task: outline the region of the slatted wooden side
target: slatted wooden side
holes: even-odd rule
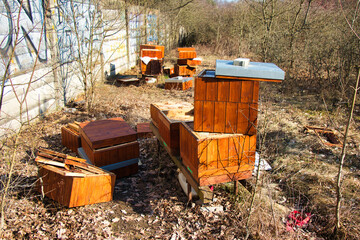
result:
[[[192,77],[196,72],[196,68],[190,67],[187,65],[180,65],[176,64],[175,66],[174,64],[174,69],[175,75],[180,76],[188,76]]]
[[[141,57],[145,57],[156,58],[160,59],[162,58],[162,54],[161,50],[155,49],[142,49],[141,52]]]
[[[177,156],[179,155],[179,128],[180,122],[173,122],[169,120],[163,112],[160,112],[158,126],[159,132],[163,140],[164,140],[165,146],[172,155]]]
[[[186,90],[192,87],[193,81],[191,80],[189,81],[188,81],[180,83],[165,83],[165,89],[168,90]]]
[[[81,139],[79,133],[67,127],[62,127],[61,130],[61,137],[62,145],[68,148],[72,151],[76,153],[78,148],[81,147]]]
[[[158,128],[159,128],[158,124],[160,120],[159,117],[161,110],[155,105],[154,104],[150,104],[150,113],[152,121],[153,124]]]
[[[67,207],[74,207],[97,203],[111,201],[113,196],[115,181],[115,175],[111,173],[98,169],[98,170],[103,172],[103,174],[92,174],[82,177],[65,176],[61,170],[53,166],[46,165],[39,168],[39,175],[42,179],[43,185],[43,191],[46,196],[54,200]],[[40,181],[38,181],[38,189],[40,192],[41,188]]]
[[[181,59],[191,59],[196,58],[197,54],[196,55],[196,51],[179,51],[178,56],[179,54],[178,58]]]
[[[196,60],[192,59],[177,59],[177,64],[180,65],[196,66],[200,65],[201,64],[201,60],[195,59]]]
[[[250,135],[256,134],[259,91],[259,82],[253,81],[246,81],[226,79],[222,79],[211,77],[201,77],[201,74],[195,78],[195,94],[194,129],[196,131],[214,132],[225,133],[238,133]]]
[[[194,122],[194,130],[204,132],[232,133],[239,133],[249,135],[256,135],[257,118],[258,108],[258,104],[242,103],[221,102],[211,101],[195,101]]]
[[[141,53],[143,49],[156,49],[161,51],[161,53],[162,53],[160,58],[164,58],[164,54],[165,48],[164,46],[158,45],[142,44],[144,45],[140,45],[140,53]]]
[[[244,173],[250,171],[250,176],[253,169],[255,161],[256,139],[256,135],[251,136],[236,134],[215,134],[205,137],[195,133],[189,125],[182,123],[180,126],[180,156],[182,157],[184,165],[188,167],[192,173],[193,177],[197,180],[200,186],[218,183],[244,177],[249,177],[249,173]]]
[[[136,141],[128,143],[127,143],[110,147],[93,150],[93,153],[94,165],[100,167],[132,159],[140,157],[139,156],[139,143]]]

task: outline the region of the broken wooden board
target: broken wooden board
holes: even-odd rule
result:
[[[39,149],[37,156],[35,160],[39,168],[39,175],[40,181],[38,181],[37,188],[39,192],[43,193],[48,197],[67,207],[74,207],[103,202],[111,201],[113,194],[115,182],[115,175],[94,166],[86,163],[86,160],[59,153],[46,149]]]
[[[322,127],[310,126],[306,126],[304,127],[306,132],[314,132],[320,140],[322,144],[323,144],[330,147],[342,147],[343,143],[342,142],[332,129]]]

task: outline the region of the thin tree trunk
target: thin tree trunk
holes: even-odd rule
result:
[[[357,95],[357,92],[359,84],[360,72],[360,68],[358,68],[358,73],[354,91],[354,95],[353,97],[349,115],[344,136],[343,144],[342,149],[339,166],[337,180],[337,187],[336,185],[337,192],[336,213],[336,224],[334,232],[336,235],[341,226],[340,212],[342,193],[341,195],[341,190],[342,170],[346,154],[346,146],[348,134],[349,129],[353,114],[355,104]]]

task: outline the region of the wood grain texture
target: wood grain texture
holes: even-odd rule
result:
[[[156,124],[160,135],[164,142],[163,143],[168,152],[175,156],[179,156],[180,150],[180,139],[179,126],[182,121],[187,121],[188,116],[184,116],[180,115],[178,116],[178,120],[171,119],[166,113],[170,114],[172,107],[170,105],[168,110],[163,109],[155,104],[151,105],[152,118],[152,122],[156,122]],[[183,107],[184,112],[187,112],[188,106]],[[177,106],[180,108],[182,105]],[[173,110],[178,110],[177,108]]]
[[[81,138],[78,132],[75,131],[68,127],[62,127],[61,130],[61,139],[62,145],[66,147],[72,151],[73,152],[77,153],[77,150],[80,146],[81,148]]]
[[[157,45],[146,44],[142,44],[141,46],[140,44],[140,55],[143,49],[156,49],[161,51],[161,54],[160,58],[164,58],[165,46]]]
[[[43,185],[43,191],[46,196],[54,200],[67,207],[74,207],[87,205],[97,203],[111,201],[113,196],[115,181],[115,175],[101,169],[97,169],[103,173],[101,174],[93,174],[83,177],[64,176],[60,170],[56,167],[45,165],[39,167],[39,175],[42,179]],[[37,188],[39,192],[41,188],[40,181],[38,181]]]
[[[165,89],[168,90],[186,90],[192,87],[193,83],[193,81],[191,80],[188,81],[180,83],[165,83]]]
[[[248,178],[249,174],[244,172],[253,170],[255,161],[256,139],[256,135],[250,136],[239,134],[227,134],[203,133],[195,132],[192,127],[192,124],[181,123],[180,128],[180,155],[185,166],[189,168],[192,175],[200,185],[211,184],[229,181],[234,177],[239,179]]]
[[[90,147],[94,149],[116,145],[127,142],[136,141],[137,137],[136,132],[120,117],[116,118],[113,118],[83,123],[80,123],[80,134],[82,138],[87,141]]]
[[[213,132],[214,130],[214,117],[215,107],[215,103],[210,101],[204,101],[203,105],[203,109],[202,116],[203,127],[202,131],[207,132]]]
[[[189,50],[189,51],[182,50],[178,52],[178,58],[181,59],[191,59],[196,58],[197,54],[196,55],[196,51]]]
[[[136,128],[137,134],[137,138],[139,139],[148,138],[152,138],[150,137],[154,136],[151,129],[150,128],[150,123],[148,122],[144,123],[138,123]]]

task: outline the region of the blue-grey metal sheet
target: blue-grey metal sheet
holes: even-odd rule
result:
[[[168,78],[170,79],[165,79],[165,83],[182,83],[187,82],[193,80],[193,77],[185,77],[177,76],[179,77]]]
[[[233,60],[216,60],[216,64],[215,75],[218,76],[241,77],[248,78],[265,79],[284,80],[285,76],[285,72],[273,63],[250,62],[250,64],[246,67],[239,66],[233,65]]]

